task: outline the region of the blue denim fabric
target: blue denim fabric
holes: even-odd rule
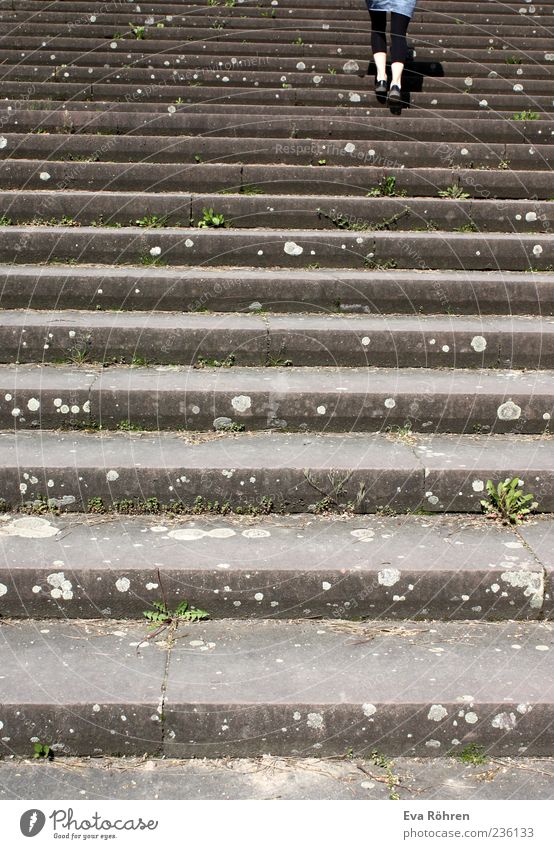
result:
[[[416,0],[366,0],[368,10],[374,11],[393,12],[404,15],[411,18],[413,14],[416,4]]]

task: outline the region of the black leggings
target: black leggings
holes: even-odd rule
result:
[[[391,12],[390,32],[391,38],[391,63],[398,62],[405,63],[407,54],[407,44],[406,35],[410,19],[408,16],[393,12]],[[372,37],[371,42],[373,54],[387,52],[386,31],[386,19],[387,13],[383,11],[375,11],[369,10],[372,27]]]

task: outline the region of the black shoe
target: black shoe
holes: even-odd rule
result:
[[[392,84],[388,93],[388,104],[393,106],[398,105],[402,102],[401,88],[395,84],[393,86]]]
[[[376,78],[375,83],[375,92],[377,96],[386,96],[388,88],[388,83],[386,79],[382,80],[377,80]]]

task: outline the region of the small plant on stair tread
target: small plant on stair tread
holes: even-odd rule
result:
[[[384,197],[405,196],[406,192],[403,190],[397,190],[396,183],[396,177],[391,175],[382,178],[377,187],[375,187],[367,193],[367,197]]]
[[[371,752],[371,759],[374,765],[384,770],[385,774],[384,779],[376,779],[383,781],[387,786],[389,793],[389,799],[396,801],[400,799],[397,789],[400,783],[400,778],[393,773],[394,762],[376,750]],[[371,776],[372,778],[376,778],[376,776]]]
[[[132,33],[137,40],[144,40],[146,36],[146,27],[141,25],[136,25],[131,22],[130,21],[129,26]]]
[[[524,121],[539,120],[540,114],[532,111],[524,110],[523,111],[514,113],[513,119],[519,121]]]
[[[461,185],[453,184],[438,192],[439,196],[443,198],[466,199],[470,198],[470,194],[465,191]]]
[[[214,208],[203,208],[202,212],[202,216],[197,223],[197,227],[202,228],[218,228],[225,227],[226,223],[224,215],[221,213],[214,212]]]
[[[50,746],[39,741],[35,741],[33,745],[33,759],[49,760],[53,759],[54,754]]]
[[[167,226],[167,216],[159,216],[155,214],[147,215],[134,221],[134,224],[139,227],[150,228],[161,228]]]
[[[522,489],[523,483],[518,477],[507,478],[495,485],[492,480],[488,480],[486,486],[488,498],[481,500],[481,505],[487,517],[501,520],[505,524],[520,524],[538,505],[532,494],[525,493]]]
[[[482,765],[487,763],[488,759],[485,753],[485,746],[474,743],[470,743],[460,750],[451,752],[451,756],[465,764]]]
[[[199,355],[193,366],[193,368],[199,369],[204,368],[232,368],[236,362],[236,358],[234,354],[228,354],[222,361],[214,358],[207,358]]]
[[[162,594],[162,599],[152,603],[150,610],[143,611],[143,616],[148,622],[151,633],[137,645],[137,652],[143,643],[154,638],[170,627],[173,632],[181,622],[197,622],[206,619],[209,615],[206,611],[190,606],[187,600],[180,601],[174,610],[169,609],[159,568],[157,572],[158,581]]]

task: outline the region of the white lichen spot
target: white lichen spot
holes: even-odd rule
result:
[[[116,481],[119,477],[119,473],[115,470],[109,470],[106,474],[106,479],[108,482],[112,482]]]
[[[512,712],[504,712],[498,714],[493,718],[491,723],[494,728],[500,729],[506,731],[512,731],[516,726],[517,722],[515,714]]]
[[[40,407],[40,402],[38,399],[34,398],[30,398],[27,403],[27,408],[32,412],[33,412],[37,411]]]
[[[533,253],[535,256],[539,256],[543,253],[543,249],[541,245],[538,244],[533,247]]]
[[[40,172],[39,176],[41,181],[48,181],[51,177],[51,176],[48,172],[44,171],[42,172]]]
[[[429,748],[439,748],[441,745],[440,741],[436,740],[429,740],[424,744]]]
[[[156,257],[160,256],[162,251],[160,246],[155,246],[151,248],[149,252],[152,257]]]
[[[484,488],[484,481],[480,480],[481,479],[477,479],[472,482],[472,488],[474,492],[483,492]]]
[[[8,589],[6,585],[2,583],[0,583],[0,597],[6,595]]]
[[[284,245],[284,251],[287,255],[294,256],[300,256],[303,252],[303,248],[299,245],[293,241],[287,241]]]
[[[15,519],[0,525],[0,536],[14,536],[26,538],[46,538],[54,536],[58,533],[58,528],[52,525],[50,521],[39,517],[28,516],[19,519]]]
[[[388,409],[393,409],[396,405],[396,401],[392,398],[386,398],[384,402],[384,406]]]
[[[128,591],[130,587],[130,581],[126,576],[121,578],[117,579],[115,585],[118,591],[123,593]]]
[[[439,722],[443,720],[448,714],[447,709],[443,705],[439,704],[435,704],[430,707],[427,718],[432,721]]]
[[[544,591],[542,575],[538,572],[533,572],[524,570],[514,571],[506,571],[501,574],[501,579],[513,587],[523,588],[524,592],[524,596],[530,598],[530,607],[537,609],[541,609],[543,602],[543,591]]]
[[[326,591],[330,590],[332,585],[328,582],[327,581],[323,581],[322,584],[322,588],[325,592]]]
[[[259,592],[254,595],[254,599],[259,602],[260,602],[263,600],[264,596],[264,594],[260,592]]]
[[[394,585],[400,580],[401,574],[399,570],[392,568],[386,568],[378,572],[378,582],[380,585],[389,587]]]
[[[326,412],[326,407],[323,405],[321,405],[317,407],[317,413],[320,415],[324,415]]]
[[[497,417],[502,421],[511,421],[519,419],[522,411],[520,407],[511,400],[500,405],[497,410]]]
[[[296,710],[293,714],[293,718],[296,722],[297,721],[301,720],[301,713],[297,711]]]
[[[243,413],[251,408],[251,398],[246,395],[239,395],[232,398],[231,403],[234,409],[238,412]]]
[[[475,335],[472,339],[470,344],[475,352],[483,352],[487,346],[487,342],[484,336],[479,335]]]
[[[52,573],[47,576],[47,582],[52,588],[50,592],[51,597],[56,599],[71,600],[73,597],[72,585],[70,581],[66,579],[63,571]]]
[[[465,714],[465,721],[469,724],[476,724],[478,721],[478,716],[475,712],[471,711],[470,711]]]
[[[323,716],[319,713],[312,712],[307,714],[307,725],[311,728],[318,730],[321,730],[324,726],[324,720]]]
[[[242,531],[241,535],[246,538],[266,538],[271,536],[271,531],[261,528],[250,528]]]
[[[362,709],[363,713],[366,717],[370,717],[374,715],[376,713],[377,709],[375,705],[371,703],[365,703],[363,704],[362,705]]]

